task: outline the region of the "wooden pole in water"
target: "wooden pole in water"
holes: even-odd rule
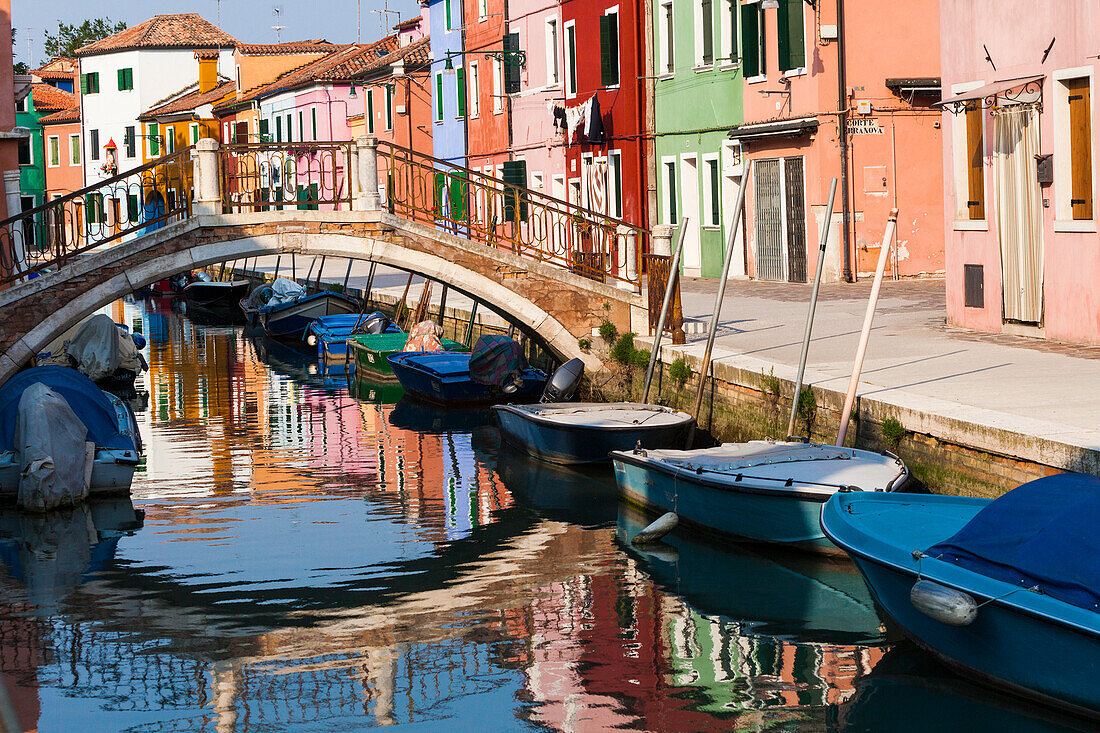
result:
[[[689,218],[685,217],[682,222],[678,238],[677,246],[671,261],[662,307],[657,325],[643,389],[642,402],[647,404],[655,366],[658,359],[665,325],[670,306],[675,283],[677,282],[679,265],[686,235]]]
[[[344,280],[342,286],[342,293],[346,294],[351,271],[353,263],[353,259],[349,258]]]
[[[305,278],[305,285],[307,289],[312,276],[313,268],[316,263],[316,259],[315,258],[311,260],[310,265]]]
[[[291,257],[292,275],[291,279],[296,282],[296,260],[295,253],[291,251]]]
[[[315,289],[320,290],[320,285],[322,274],[323,268],[326,260],[326,256],[322,255],[318,272],[315,283]]]
[[[840,425],[836,445],[843,447],[853,405],[874,317],[884,272],[894,234],[898,212],[896,208],[891,210],[881,246],[875,275],[869,299],[848,389],[840,418]]]
[[[400,321],[403,317],[406,306],[406,301],[413,278],[413,273],[410,272],[400,301],[395,311],[394,321],[401,325]]]
[[[273,279],[278,279],[281,263],[281,254],[277,256]]]
[[[373,283],[376,267],[376,262],[371,262],[369,268],[367,282],[363,292],[364,301],[369,302],[373,304],[372,293]]]
[[[826,215],[819,233],[820,246],[802,347],[799,366],[794,391],[787,433],[788,438],[794,435],[795,424],[802,388],[805,370],[821,280],[834,205],[835,195],[837,187],[837,179],[833,178],[830,189]]]
[[[752,167],[752,159],[747,159],[743,173],[734,210],[734,216],[728,237],[727,246],[723,267],[718,285],[718,289],[712,314],[709,332],[702,365],[693,416],[698,420],[707,376],[710,369],[711,356],[727,282],[729,268],[731,264],[737,230],[741,216],[746,189]]]
[[[448,294],[448,286],[443,283],[441,294],[441,301],[438,318],[438,324],[443,330],[445,315],[447,298]]]
[[[467,348],[472,347],[470,342],[473,334],[473,329],[478,307],[478,301],[475,299],[471,308],[470,315],[467,326],[465,337],[463,341]]]

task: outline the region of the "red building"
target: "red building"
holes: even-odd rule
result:
[[[644,151],[645,88],[639,79],[644,76],[644,28],[647,21],[640,2],[564,0],[561,5],[562,23],[564,102],[566,117],[566,172],[569,200],[638,226],[648,227],[646,200],[647,162]],[[595,122],[595,115],[585,116],[586,106],[593,100],[598,103],[602,134],[584,122]]]

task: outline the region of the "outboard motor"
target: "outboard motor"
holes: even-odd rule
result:
[[[579,388],[584,371],[584,362],[578,358],[574,358],[559,367],[553,374],[544,389],[540,402],[544,403],[557,402],[566,402],[572,399]]]
[[[384,333],[391,323],[390,319],[379,311],[375,311],[364,318],[357,329],[363,333],[370,334],[379,334]]]

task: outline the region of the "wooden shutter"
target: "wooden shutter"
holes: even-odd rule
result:
[[[504,182],[504,220],[516,221],[518,202],[518,221],[526,221],[528,214],[528,204],[525,192],[527,179],[526,162],[522,160],[504,162],[502,169],[502,178]]]
[[[149,143],[149,153],[151,157],[159,156],[160,152],[159,135],[159,126],[155,122],[148,125]]]
[[[739,58],[739,51],[738,47],[739,39],[738,29],[739,11],[739,4],[738,0],[729,0],[728,7],[729,14],[728,19],[729,26],[727,30],[729,34],[730,52],[730,63],[736,62]]]
[[[803,7],[803,0],[780,0],[777,14],[778,28],[778,55],[780,72],[805,67],[805,41]]]
[[[125,81],[125,69],[120,68],[117,72],[118,82],[118,90],[125,90],[127,89]]]
[[[761,45],[759,29],[758,3],[749,5],[742,5],[742,21],[741,25],[742,47],[744,56],[742,65],[743,77],[747,79],[761,75]]]
[[[701,59],[704,65],[712,64],[714,60],[713,45],[713,9],[712,0],[701,0],[700,4],[701,14]]]
[[[968,180],[968,192],[967,209],[971,220],[985,220],[984,151],[983,122],[983,109],[980,102],[971,102],[966,110],[966,133]]]
[[[375,131],[374,126],[374,115],[373,92],[373,88],[368,88],[364,91],[366,98],[366,124],[367,133],[373,135]]]
[[[1091,99],[1089,77],[1068,80],[1065,84],[1068,88],[1071,186],[1071,201],[1072,219],[1077,220],[1091,220],[1093,216],[1093,190],[1091,128]]]
[[[466,173],[451,173],[449,176],[450,220],[455,221],[464,220],[466,217],[468,189],[468,184],[465,179]]]
[[[80,91],[83,96],[88,93],[88,74],[80,74]]]
[[[437,217],[442,217],[443,213],[443,206],[445,187],[445,178],[446,174],[441,172],[434,172],[433,198],[434,212]]]
[[[459,67],[456,71],[457,116],[462,117],[466,117],[466,91],[465,70]]]
[[[269,119],[259,119],[259,127],[260,141],[267,141],[264,139],[269,136]]]
[[[443,81],[443,77],[441,73],[437,73],[436,78],[436,120],[442,120],[444,116]],[[387,109],[390,109],[390,95],[388,91],[387,96]]]
[[[606,15],[601,15],[599,19],[600,51],[600,62],[601,86],[610,86],[609,80],[610,76],[609,21],[610,17]]]
[[[520,71],[520,67],[512,61],[509,54],[506,53],[504,57],[503,69],[504,73],[504,92],[507,94],[514,94],[520,92],[521,82]],[[503,37],[503,47],[506,52],[520,51],[519,34],[508,34]]]
[[[243,121],[234,123],[234,136],[236,142],[247,143],[248,141],[247,121]]]

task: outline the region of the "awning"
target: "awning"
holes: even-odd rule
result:
[[[997,81],[952,96],[934,104],[946,108],[954,114],[958,114],[965,109],[967,103],[978,100],[984,100],[987,106],[994,106],[998,97],[1003,96],[1012,101],[1025,102],[1024,95],[1033,95],[1036,99],[1031,101],[1041,101],[1041,91],[1044,74],[1014,78]]]
[[[732,128],[728,134],[728,138],[742,141],[772,137],[796,137],[816,131],[820,124],[816,116],[800,118],[745,124]]]
[[[941,91],[941,79],[938,77],[905,77],[901,78],[885,78],[885,86],[896,94],[910,93],[913,94],[939,94]]]

